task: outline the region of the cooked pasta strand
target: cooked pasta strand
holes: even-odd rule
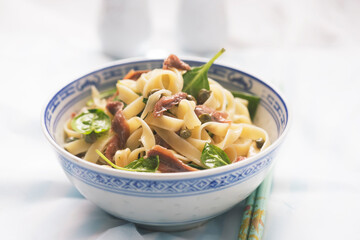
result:
[[[106,156],[118,166],[125,167],[140,157],[146,158],[148,152],[157,144],[169,148],[176,158],[186,163],[191,162],[201,167],[205,167],[201,160],[203,150],[206,143],[216,146],[223,150],[229,158],[232,163],[254,155],[262,151],[270,145],[270,139],[268,133],[263,129],[252,124],[248,108],[248,100],[234,97],[231,92],[212,79],[209,79],[210,93],[205,99],[195,99],[185,93],[180,93],[184,86],[183,73],[187,70],[178,70],[171,66],[164,69],[156,69],[143,73],[137,80],[121,79],[116,83],[116,96],[108,99],[102,99],[98,90],[92,85],[91,90],[92,102],[78,112],[83,113],[89,113],[94,108],[102,110],[108,118],[108,131],[102,133],[92,132],[80,133],[77,127],[72,128],[72,118],[65,122],[64,127],[65,137],[74,137],[75,141],[63,145],[66,150],[75,155],[84,154],[83,159],[95,163],[100,159],[95,150],[106,152]],[[83,125],[90,124],[93,119],[85,119]],[[97,127],[104,127],[106,123],[102,122]],[[109,110],[113,113],[117,105],[116,114],[111,114]],[[97,141],[90,144],[92,137]],[[125,103],[123,108],[123,103],[114,102],[119,100]],[[120,138],[122,131],[127,133]],[[120,134],[114,138],[114,134]],[[123,117],[119,120],[122,113]]]

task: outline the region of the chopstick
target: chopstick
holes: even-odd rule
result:
[[[269,197],[272,183],[272,169],[269,174],[255,191],[251,193],[249,197],[246,199],[246,203],[244,212],[241,224],[239,231],[238,240],[260,240],[262,237],[264,229],[265,218],[267,201]]]

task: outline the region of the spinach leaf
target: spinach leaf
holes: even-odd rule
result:
[[[232,91],[231,92],[234,97],[236,97],[248,100],[248,108],[251,120],[253,120],[254,119],[257,108],[260,101],[260,97],[250,94],[242,92]]]
[[[182,91],[187,93],[195,97],[199,95],[198,94],[201,89],[205,89],[210,90],[207,73],[209,69],[213,63],[225,50],[223,47],[209,62],[199,67],[195,67],[183,74],[184,83]]]
[[[230,164],[230,160],[224,151],[218,147],[214,145],[207,143],[205,143],[205,145],[203,149],[201,157],[201,161],[206,167],[210,168],[214,168]]]
[[[111,162],[108,158],[101,153],[102,152],[97,149],[94,151],[106,162],[112,167],[116,169],[125,170],[129,171],[131,170],[121,167],[120,167]]]
[[[158,156],[154,156],[147,158],[146,159],[142,158],[135,160],[129,164],[125,167],[120,167],[111,162],[108,158],[107,158],[97,149],[96,148],[96,153],[106,162],[112,167],[116,169],[128,171],[141,172],[154,172],[158,169],[159,165],[159,158]]]
[[[133,161],[124,168],[129,169],[135,170],[141,172],[154,172],[158,169],[159,165],[159,156],[149,156],[151,157],[144,158],[142,157],[138,159]]]
[[[187,163],[188,166],[195,168],[199,170],[203,170],[206,169],[196,164],[192,163]]]
[[[110,129],[111,125],[110,117],[103,112],[102,110],[98,109],[89,109],[88,112],[85,112],[76,117],[72,119],[71,123],[71,127],[77,132],[87,135],[92,133],[93,132],[97,133],[101,133],[106,131]]]

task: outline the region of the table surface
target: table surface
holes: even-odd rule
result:
[[[275,169],[272,193],[268,203],[264,239],[350,239],[359,238],[358,215],[360,211],[360,158],[357,149],[360,130],[360,83],[357,72],[360,68],[360,4],[357,0],[309,1],[274,1],[226,0],[228,38],[224,45],[227,51],[218,62],[233,65],[279,87],[288,99],[293,117],[291,129],[278,157]],[[1,152],[0,183],[0,234],[6,239],[115,239],[161,239],[236,239],[242,211],[242,204],[199,228],[188,231],[175,233],[164,233],[139,230],[132,224],[110,216],[82,197],[67,179],[61,170],[54,153],[41,131],[40,121],[41,109],[54,91],[76,77],[113,59],[102,53],[97,29],[101,1],[39,0],[4,1],[0,2],[0,64],[1,82],[0,101],[2,136],[0,140]],[[164,57],[171,52],[182,56],[199,54],[183,51],[178,45],[176,27],[177,10],[180,1],[153,0],[149,6],[152,28],[147,49],[142,55],[149,57]]]

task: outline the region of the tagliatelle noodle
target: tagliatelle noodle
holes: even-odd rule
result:
[[[225,149],[224,150],[224,151],[228,157],[231,163],[232,162],[236,161],[238,155],[235,148],[230,145],[230,146]]]
[[[69,143],[66,143],[64,146],[64,148],[72,154],[75,155],[77,155],[81,153],[86,152],[91,145],[92,144],[87,143],[83,138],[76,140]]]
[[[209,97],[203,104],[204,105],[213,109],[219,108],[220,104],[215,97],[214,93],[212,91]]]
[[[235,148],[235,150],[237,154],[236,158],[240,156],[244,156],[250,157],[260,152],[261,150],[266,148],[269,144],[269,139],[268,135],[266,131],[260,128],[250,124],[233,124],[238,128],[242,128],[241,135],[240,133],[240,138],[232,144],[224,147],[224,151],[230,153],[228,154],[233,154]],[[251,140],[255,140],[259,139],[260,138],[264,139],[264,143],[260,150],[256,147],[256,143]],[[227,149],[228,148],[232,148],[233,150]],[[234,161],[234,159],[231,160]]]
[[[226,134],[231,124],[227,123],[211,122],[207,122],[203,124],[198,128],[196,128],[191,132],[193,133],[192,136],[196,138],[201,139],[204,133],[206,133],[205,129],[216,135],[224,137]]]
[[[149,112],[152,113],[154,109],[154,107],[157,101],[163,96],[170,96],[171,94],[170,90],[162,89],[158,91],[157,91],[149,96],[145,107],[141,115],[142,120],[143,119],[147,116]]]
[[[255,140],[262,138],[264,141],[264,143],[260,150],[262,150],[266,148],[270,143],[269,137],[267,132],[263,129],[259,127],[249,124],[238,124],[241,125],[243,130],[242,129],[241,137],[250,139]]]
[[[185,140],[195,147],[200,151],[202,151],[206,142],[208,143],[212,143],[212,142],[211,138],[207,140],[198,139],[190,137],[189,138]]]
[[[182,138],[174,132],[166,130],[156,127],[154,127],[155,130],[160,137],[176,151],[180,154],[184,156],[195,163],[200,166],[204,166],[203,165],[200,160],[201,154],[201,152],[196,148],[188,142]]]
[[[180,102],[177,110],[176,115],[179,119],[183,119],[184,121],[184,126],[189,129],[193,129],[201,125],[201,123],[199,119],[196,115],[194,111],[195,107],[195,102],[193,101],[189,101],[184,99]]]
[[[138,92],[137,87],[137,82],[133,80],[127,79],[122,79],[124,80],[119,80],[117,83],[117,84],[122,85],[129,88],[130,89],[134,92],[136,93]]]
[[[228,156],[231,162],[232,162],[236,161],[239,156],[244,156],[249,157],[248,152],[249,154],[250,147],[253,143],[254,142],[250,139],[239,138],[239,139],[232,144],[227,146],[224,150],[225,152]]]
[[[141,142],[147,152],[149,150],[154,146],[155,146],[155,138],[153,133],[151,129],[147,123],[142,119],[139,117],[133,117],[130,123],[134,126],[129,127],[131,128],[129,129],[134,129],[139,128],[139,129],[132,132],[126,143],[126,146],[130,148],[131,150],[135,149],[139,141]],[[140,133],[141,130],[141,135]]]
[[[146,152],[145,148],[143,147],[139,148],[138,148],[132,151],[128,156],[128,161],[129,163],[137,159],[138,159],[139,154],[140,155],[145,156]]]
[[[155,69],[147,73],[141,75],[141,76],[137,81],[138,85],[138,91],[142,93],[143,96],[147,97],[150,91],[154,89],[167,89],[173,94],[177,93],[181,91],[183,86],[183,79],[180,71],[176,70],[177,69],[167,70],[159,69]]]
[[[242,132],[242,127],[236,126],[232,124],[231,124],[227,131],[225,136],[223,140],[215,145],[219,147],[219,148],[224,149],[229,145],[236,141],[240,136]]]
[[[101,99],[100,97],[100,93],[99,92],[96,88],[97,87],[91,86],[92,100],[93,98],[94,105],[95,107],[104,111],[105,111],[106,105],[106,101],[105,99]]]
[[[248,100],[240,98],[235,98],[238,100],[244,105],[247,107],[248,107]]]
[[[153,127],[157,127],[171,131],[175,132],[180,130],[184,124],[184,120],[171,117],[164,115],[160,117],[155,118],[152,114],[149,114],[145,119],[146,122]]]
[[[250,124],[251,122],[250,118],[246,116],[242,115],[234,115],[233,120],[234,123],[246,123]]]
[[[235,149],[238,156],[246,156],[253,141],[251,139],[245,138],[240,137],[240,138],[236,140],[233,144],[229,145],[228,148],[233,147]]]
[[[124,117],[127,119],[129,119],[135,116],[140,113],[143,109],[145,105],[143,101],[143,96],[139,97],[134,100],[124,108],[123,113]]]
[[[84,159],[90,162],[95,163],[96,163],[99,157],[99,156],[96,152],[96,150],[103,151],[107,143],[110,139],[110,137],[107,133],[96,140],[96,142],[92,144],[91,145],[88,149],[84,157]]]
[[[116,151],[115,155],[114,156],[115,163],[117,166],[124,167],[130,163],[132,161],[129,161],[128,157],[132,151],[128,148],[125,149]]]
[[[203,104],[206,106],[212,108],[219,111],[225,111],[226,109],[227,101],[226,96],[224,92],[224,88],[216,82],[210,79],[209,79],[211,94],[211,95],[208,100]]]
[[[242,100],[238,98],[234,98],[235,112],[234,111],[233,122],[236,123],[246,123],[251,124],[251,121],[249,112],[247,107]]]
[[[265,130],[252,124],[247,106],[249,102],[244,99],[233,97],[232,93],[210,78],[209,83],[211,92],[210,97],[202,104],[210,108],[227,113],[229,122],[223,122],[211,121],[202,124],[195,112],[196,103],[186,99],[182,99],[179,104],[170,108],[159,117],[155,117],[153,113],[156,103],[164,96],[169,96],[181,92],[183,85],[182,71],[174,69],[155,69],[141,75],[137,81],[127,79],[119,80],[116,85],[117,91],[116,97],[125,103],[122,113],[126,119],[130,134],[123,149],[117,150],[112,160],[119,166],[123,167],[142,156],[146,156],[147,152],[156,145],[154,133],[170,146],[170,150],[176,158],[186,163],[191,162],[200,166],[204,167],[201,161],[201,154],[206,143],[212,144],[224,150],[231,162],[237,161],[239,157],[250,157],[265,149],[270,143],[268,134]],[[64,131],[67,137],[73,137],[78,139],[63,146],[66,150],[75,155],[85,153],[84,159],[94,163],[100,160],[95,150],[104,151],[110,139],[114,136],[112,131],[102,135],[92,144],[86,142],[82,134],[76,132],[71,128],[71,119],[64,124]],[[106,108],[107,100],[101,99],[97,88],[91,87],[93,106],[81,109],[80,113],[92,108],[97,108],[102,110],[112,118],[113,117]],[[179,136],[179,131],[183,129],[189,129],[192,135],[185,139]],[[255,141],[261,137],[264,141],[263,146],[258,150]]]
[[[136,100],[139,96],[137,93],[127,86],[124,85],[122,81],[118,81],[118,82],[116,85],[118,93],[118,96],[120,100],[127,104],[129,104]]]
[[[67,120],[64,126],[64,130],[68,137],[81,138],[82,136],[82,134],[77,132],[73,130],[72,131],[71,124],[71,120],[73,119],[69,119],[68,122]]]
[[[146,153],[146,151],[144,147],[140,147],[133,150],[131,150],[128,148],[122,150],[118,150],[114,155],[115,163],[117,166],[124,167],[131,163],[133,161],[137,159],[138,159],[139,155],[140,155],[144,156]]]
[[[142,134],[142,130],[143,129],[139,128],[132,132],[126,142],[125,146],[131,150],[133,150],[137,148],[141,145],[140,138]]]
[[[225,112],[227,112],[229,116],[230,120],[231,118],[232,120],[235,113],[235,100],[233,96],[230,91],[229,91],[226,89],[224,89],[224,93],[226,98],[226,107]]]

